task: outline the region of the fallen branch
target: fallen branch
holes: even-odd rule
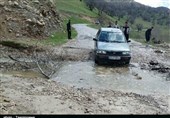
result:
[[[52,77],[58,70],[61,66],[62,63],[58,62],[57,63],[53,62],[54,50],[53,51],[49,51],[43,52],[43,56],[40,52],[39,54],[38,51],[34,48],[31,54],[30,53],[31,58],[30,56],[30,62],[31,60],[32,64],[36,66],[36,68],[39,72],[40,73],[46,78],[48,79],[52,78]],[[28,64],[26,61],[28,60],[22,60],[12,57],[14,56],[8,55],[8,57],[12,60],[16,62],[13,64],[18,63],[24,68],[27,69],[33,69],[30,67],[33,67],[29,65],[29,61]],[[61,59],[63,55],[62,54],[65,52],[62,52],[61,57],[60,57]],[[26,59],[28,58],[23,58]],[[36,44],[37,46],[37,43]]]
[[[9,55],[8,56],[9,58],[14,61],[19,63],[19,64],[27,69],[31,69],[30,68],[26,62],[23,63],[26,63],[26,65],[24,65],[20,63],[24,61],[22,61],[18,60]]]
[[[43,75],[48,79],[50,79],[50,76],[46,75],[45,73],[40,66],[37,60],[36,63],[36,64],[42,75]]]

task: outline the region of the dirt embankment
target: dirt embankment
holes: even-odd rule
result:
[[[61,28],[61,22],[59,17],[59,13],[57,12],[54,4],[52,0],[0,0],[0,15],[1,13],[0,22],[0,39],[7,38],[36,37],[36,38],[41,37],[48,36],[55,31],[60,30]]]

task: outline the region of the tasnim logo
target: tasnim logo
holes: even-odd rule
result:
[[[14,117],[10,116],[5,116],[2,118],[36,118],[33,116],[12,116]]]
[[[11,116],[5,116],[2,118],[14,118]]]

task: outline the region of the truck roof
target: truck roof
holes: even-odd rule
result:
[[[116,28],[102,28],[99,30],[103,31],[110,32],[122,32],[120,29]]]

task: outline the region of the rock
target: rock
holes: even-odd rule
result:
[[[18,33],[17,32],[16,37],[20,37],[20,34]]]
[[[4,99],[4,102],[8,102],[9,104],[10,100]]]
[[[152,60],[148,63],[151,65],[158,65],[158,61],[154,60]]]
[[[2,65],[1,64],[0,68],[4,68],[6,66]]]
[[[13,5],[12,1],[10,0],[8,2],[8,3],[10,6]]]
[[[92,101],[92,99],[88,97],[87,98],[88,101]]]
[[[160,70],[161,69],[160,65],[156,65],[155,67],[155,65],[151,67],[151,70]]]
[[[132,75],[137,76],[138,76],[138,74],[134,72],[132,72]]]
[[[139,64],[137,63],[133,63],[132,65],[132,63],[128,66],[132,67],[136,67],[135,68],[139,67]]]
[[[166,67],[162,67],[164,68],[160,68],[158,72],[165,73],[169,72],[170,68]]]
[[[139,68],[144,69],[148,69],[149,68],[147,64],[141,64],[141,67]]]
[[[40,3],[39,0],[34,0],[33,3],[39,4]]]
[[[7,31],[10,33],[12,33],[12,30],[10,29]]]
[[[37,21],[37,24],[41,26],[44,26],[45,24],[46,23],[42,21],[41,23],[41,21]]]
[[[138,75],[137,80],[142,80],[142,77],[139,77]]]
[[[37,23],[37,22],[36,18],[33,18],[32,21],[33,23]]]
[[[40,13],[39,16],[42,17],[43,17],[42,13]]]
[[[151,67],[151,70],[159,71],[157,72],[165,73],[169,72],[170,68],[165,66],[161,64],[156,64],[158,65],[151,65],[150,69]]]
[[[32,83],[31,86],[32,88],[36,88],[35,87]]]
[[[0,1],[0,7],[4,7],[5,6],[5,2],[4,1]]]
[[[27,4],[26,3],[25,8],[26,10],[31,11],[33,10],[33,8]]]
[[[15,0],[13,4],[16,6],[19,6],[19,3],[16,1]]]
[[[27,5],[28,3],[28,2],[24,0],[23,3],[23,4]]]
[[[154,42],[153,40],[154,44],[161,44],[161,41],[159,40],[154,40]]]
[[[13,18],[6,15],[5,18],[6,21],[8,21],[12,19]]]
[[[32,22],[32,20],[31,19],[27,19],[26,22]]]
[[[15,106],[15,104],[4,104],[6,105],[2,105],[5,107],[6,107],[6,108]]]
[[[109,101],[109,105],[113,105],[113,101]]]
[[[165,53],[161,50],[155,50],[155,53]]]
[[[86,108],[85,107],[84,113],[90,113],[92,111],[90,110]]]
[[[135,75],[134,73],[134,76],[138,76],[137,72]]]
[[[70,106],[68,107],[71,109],[74,107]]]
[[[8,6],[5,6],[3,7],[6,12],[12,12],[12,10],[8,8],[6,7]]]
[[[163,44],[159,44],[160,47],[166,48],[170,48],[170,44],[164,43]]]
[[[2,106],[2,110],[7,111],[7,109],[3,107]]]
[[[56,97],[55,95],[55,99],[58,99],[62,97],[61,95],[57,95]]]
[[[81,99],[80,98],[76,98],[77,101],[81,101]]]
[[[166,78],[166,81],[170,81],[170,74],[169,72]]]
[[[51,35],[51,38],[54,38],[54,35]]]

